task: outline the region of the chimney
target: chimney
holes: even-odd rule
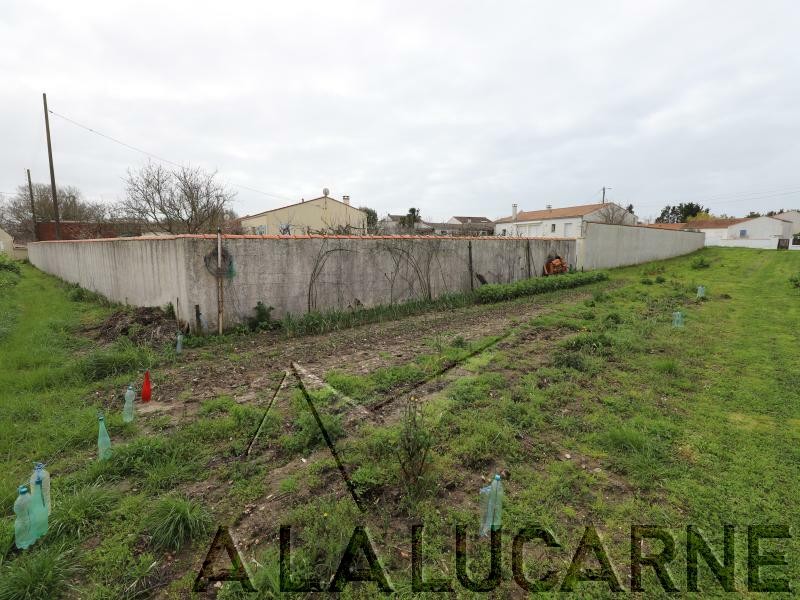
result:
[[[513,205],[512,203],[512,219],[515,220],[516,220],[518,211],[518,206],[515,202]]]
[[[347,205],[351,204],[350,203],[350,199],[349,195],[344,195],[343,198],[343,203]]]

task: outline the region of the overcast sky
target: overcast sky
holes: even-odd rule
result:
[[[739,216],[753,210],[800,206],[800,5],[795,1],[504,2],[368,1],[154,2],[2,1],[0,26],[0,192],[14,192],[29,166],[36,181],[49,181],[41,93],[47,91],[50,109],[110,136],[172,161],[217,169],[226,183],[255,188],[270,196],[239,188],[234,208],[243,215],[318,196],[324,187],[384,214],[419,206],[425,219],[445,219],[453,215],[507,216],[514,201],[524,210],[598,202],[602,185],[609,186],[608,198],[625,205],[632,203],[640,217],[657,216],[662,205],[696,200],[718,212]],[[78,186],[87,198],[113,202],[122,195],[125,170],[143,164],[148,158],[53,116],[51,122],[57,183]]]

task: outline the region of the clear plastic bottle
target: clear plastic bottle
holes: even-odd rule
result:
[[[182,333],[178,331],[176,341],[176,354],[180,354],[182,353],[183,345],[183,340],[184,338]]]
[[[27,487],[23,485],[18,488],[18,497],[14,503],[15,521],[15,544],[18,549],[26,549],[36,541],[36,537],[33,532],[31,525],[30,510],[30,505],[32,498]]]
[[[129,385],[124,395],[125,400],[124,404],[123,413],[123,421],[126,423],[131,423],[134,419],[134,408],[135,392],[132,386],[133,385]]]
[[[38,539],[46,534],[48,529],[48,514],[43,495],[41,479],[37,479],[34,486],[31,501],[29,508],[29,512],[32,532],[36,539]]]
[[[41,462],[37,462],[31,475],[29,489],[34,491],[37,478],[42,480],[42,490],[44,502],[47,509],[48,515],[51,514],[52,504],[50,490],[50,475]]]
[[[111,455],[111,441],[105,425],[104,416],[99,414],[98,419],[99,424],[98,435],[98,461],[107,460]]]
[[[503,488],[500,475],[496,474],[491,484],[485,487],[480,489],[482,514],[481,523],[481,535],[486,536],[491,531],[497,531],[501,528],[503,492]]]

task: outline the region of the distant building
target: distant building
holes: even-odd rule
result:
[[[444,223],[427,223],[433,227],[435,235],[452,235],[457,236],[461,235],[470,236],[494,235],[494,222],[485,217],[475,217],[455,216]]]
[[[656,223],[647,226],[655,228],[692,231],[697,231],[705,233],[705,246],[728,246],[772,249],[777,248],[779,239],[787,240],[792,238],[796,225],[791,219],[792,215],[788,213],[782,213],[773,217],[765,216],[753,218],[725,218],[696,220],[685,223]],[[783,217],[789,215],[788,219]]]
[[[378,222],[380,229],[389,234],[410,234],[409,229],[401,225],[401,220],[407,215],[397,215],[389,214]],[[423,221],[419,221],[414,224],[414,234],[430,234],[434,233],[434,227],[428,223]]]
[[[494,226],[495,235],[530,237],[553,237],[576,238],[580,236],[583,222],[595,222],[626,225],[635,225],[637,221],[636,216],[622,207],[614,203],[608,202],[603,203],[557,208],[548,207],[544,210],[528,211],[518,211],[516,203],[512,205],[512,215],[495,221]]]
[[[340,234],[367,234],[367,216],[365,212],[351,206],[349,196],[344,196],[341,201],[328,196],[329,191],[324,189],[323,196],[309,200],[302,200],[297,203],[246,216],[240,218],[241,229],[247,234],[270,235]]]

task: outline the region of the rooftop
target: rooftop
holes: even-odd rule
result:
[[[517,213],[516,219],[510,216],[494,221],[498,223],[528,221],[544,219],[577,217],[587,215],[614,203],[594,203],[596,204],[581,205],[532,211],[521,211]]]

